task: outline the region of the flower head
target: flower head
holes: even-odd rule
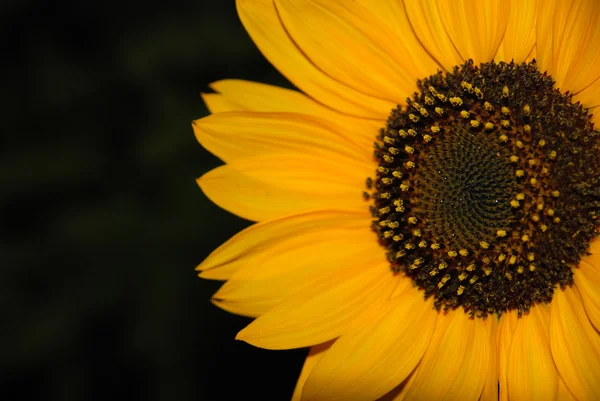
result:
[[[199,143],[227,163],[197,180],[204,193],[222,208],[256,223],[218,248],[198,267],[202,278],[226,280],[212,301],[227,311],[257,318],[236,337],[268,350],[311,347],[292,399],[297,400],[589,400],[600,399],[600,249],[598,218],[600,214],[600,135],[596,110],[600,102],[600,6],[595,0],[555,0],[547,2],[487,1],[237,0],[239,17],[262,52],[301,92],[251,82],[227,80],[211,84],[216,93],[203,95],[212,115],[193,122]]]

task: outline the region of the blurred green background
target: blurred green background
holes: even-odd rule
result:
[[[250,321],[219,310],[208,301],[221,283],[198,279],[193,269],[210,251],[249,223],[228,214],[209,202],[196,185],[195,178],[221,163],[199,146],[192,133],[191,121],[208,113],[199,95],[210,82],[225,78],[240,78],[289,86],[260,54],[238,21],[233,0],[180,2],[126,0],[105,2],[4,0],[0,4],[2,63],[3,130],[0,163],[2,185],[0,299],[3,315],[0,342],[0,400],[107,400],[118,396],[136,400],[231,400],[245,398],[268,400],[289,400],[306,351],[264,351],[234,340],[235,334]]]

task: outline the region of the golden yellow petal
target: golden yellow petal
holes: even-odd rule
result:
[[[308,355],[303,366],[298,380],[292,396],[292,401],[301,401],[303,387],[308,377],[316,365],[331,346],[333,342],[328,342],[311,347]]]
[[[573,97],[573,101],[579,102],[587,108],[597,108],[600,104],[600,74],[597,79],[589,85],[579,92]],[[597,118],[593,118],[593,122],[594,122],[597,130],[599,126],[598,123]]]
[[[536,51],[537,47],[535,44],[528,56],[526,57],[525,62],[528,63],[532,62],[535,58],[536,60],[537,55]]]
[[[505,32],[495,57],[495,61],[504,61],[509,62],[513,60],[517,63],[525,62],[535,46],[536,36],[536,27],[538,0],[531,0],[527,1],[517,0],[510,0],[510,11]]]
[[[376,120],[353,117],[343,114],[324,106],[300,92],[271,85],[248,81],[231,79],[214,82],[209,86],[219,94],[202,94],[211,112],[214,107],[218,112],[233,111],[278,112],[296,113],[294,115],[308,115],[307,121],[316,121],[320,125],[345,136],[347,141],[351,141],[355,143],[362,149],[372,148],[375,137],[380,128],[385,125],[385,119]]]
[[[389,102],[388,112],[397,104],[402,102],[416,90],[416,76],[401,75],[402,69],[396,61],[397,57],[393,44],[400,39],[367,9],[354,2],[342,3],[336,0],[276,0],[275,2],[284,26],[292,39],[315,66],[340,82],[360,92]]]
[[[437,4],[433,1],[409,0],[404,0],[403,2],[412,28],[422,45],[427,51],[438,63],[441,67],[447,71],[452,71],[452,67],[462,63],[466,60],[460,54],[450,38],[446,32]]]
[[[494,315],[489,317],[490,323],[489,327],[490,353],[489,362],[487,370],[486,380],[479,400],[482,401],[498,401],[499,397],[498,384],[499,380],[497,347],[498,327],[499,322],[497,317]]]
[[[284,25],[297,45],[317,67],[344,84],[368,95],[387,100],[393,105],[405,103],[405,99],[413,94],[417,88],[416,80],[436,72],[438,66],[417,42],[406,19],[393,21],[397,23],[404,23],[404,29],[409,35],[397,36],[396,31],[381,19],[382,9],[397,13],[403,9],[397,3],[395,7],[389,6],[384,2],[352,2],[336,0],[275,0]]]
[[[593,255],[589,256],[586,256],[586,260],[590,263],[594,264],[595,265],[600,262],[600,239],[599,237],[597,237],[590,241],[589,248],[589,252]],[[599,255],[598,257],[595,256]]]
[[[549,340],[549,331],[550,309],[548,305],[541,304],[532,307],[528,313],[523,315],[517,322],[512,341],[508,354],[506,376],[509,401],[554,400],[557,392],[558,380],[557,372],[552,359]]]
[[[422,293],[414,287],[401,295],[382,304],[372,314],[378,316],[368,324],[341,336],[316,366],[305,384],[302,400],[339,400],[368,401],[382,396],[398,385],[410,374],[425,352],[434,330],[437,314],[433,307],[431,300],[424,302]]]
[[[406,10],[402,2],[397,0],[383,0],[379,1],[365,0],[356,0],[357,3],[366,8],[372,13],[389,29],[395,34],[394,43],[390,43],[394,48],[395,61],[402,67],[403,73],[407,74],[415,79],[420,79],[432,75],[439,69],[443,67],[435,61],[423,46],[413,30],[407,15]],[[341,0],[343,4],[349,3]]]
[[[414,370],[408,377],[405,381],[398,386],[387,394],[379,399],[377,401],[403,401],[406,395],[414,382],[415,372]]]
[[[368,311],[387,300],[395,286],[395,279],[390,270],[387,260],[377,262],[376,258],[383,259],[383,255],[374,255],[374,261],[358,260],[331,277],[325,278],[319,283],[309,287],[264,314],[238,333],[237,338],[258,347],[270,349],[289,349],[309,346],[337,338],[348,330],[356,320],[369,315]]]
[[[556,289],[551,306],[550,331],[550,343],[554,362],[567,387],[578,401],[592,401],[600,399],[600,352],[600,335],[591,324],[584,309],[581,298],[575,288],[569,286],[564,290]]]
[[[200,272],[200,277],[208,279],[227,280],[241,268],[250,268],[263,258],[263,255],[273,249],[280,249],[285,248],[288,241],[299,237],[303,238],[313,236],[321,232],[325,233],[340,230],[355,233],[359,238],[369,226],[368,212],[353,212],[338,210],[312,212],[287,216],[277,219],[255,224],[239,232],[211,253],[197,268]]]
[[[574,272],[574,280],[586,311],[589,318],[594,327],[600,332],[600,264],[595,264],[590,263],[588,258],[584,258],[580,263],[579,267]]]
[[[231,103],[236,105],[238,111],[282,112],[293,112],[317,116],[327,117],[333,115],[343,116],[343,114],[334,111],[326,107],[298,91],[267,84],[256,82],[234,79],[227,79],[218,81],[209,85],[212,89],[227,98]]]
[[[320,231],[307,233],[305,229],[303,234],[291,233],[259,252],[238,255],[244,262],[244,267],[237,271],[221,288],[214,296],[219,306],[231,312],[253,317],[259,316],[294,295],[305,292],[306,288],[339,275],[340,271],[357,262],[371,263],[374,255],[380,254],[383,261],[385,251],[379,246],[376,236],[369,227],[369,220],[365,218],[363,226],[350,228],[324,227]]]
[[[446,313],[440,313],[435,331],[429,347],[425,353],[415,372],[415,379],[406,395],[405,400],[417,401],[426,400],[479,400],[487,376],[481,372],[487,372],[491,352],[490,345],[490,331],[491,323],[490,319],[472,319],[461,310],[454,310]]]
[[[506,30],[510,8],[510,4],[503,0],[490,0],[486,1],[474,0],[437,0],[438,7],[444,27],[450,39],[463,59],[472,59],[476,64],[491,61],[495,55]]]
[[[210,113],[216,113],[234,111],[242,110],[237,105],[233,103],[223,95],[215,93],[202,93],[201,95],[202,99],[205,103]]]
[[[396,287],[392,293],[390,297],[390,299],[392,299],[404,294],[406,291],[410,291],[413,285],[413,283],[411,279],[406,276],[402,275],[398,275],[398,282]]]
[[[311,97],[336,110],[355,116],[379,119],[385,119],[394,105],[389,101],[370,96],[349,87],[328,75],[315,66],[302,52],[288,35],[281,22],[273,0],[236,0],[239,17],[247,31],[266,58],[284,75],[296,86]]]
[[[486,379],[479,401],[498,401],[499,397],[499,382],[498,355],[497,348],[499,332],[499,321],[494,315],[490,322],[490,347],[491,351],[490,356]],[[404,382],[389,393],[378,401],[403,401],[414,382],[415,372],[413,372]],[[462,401],[459,395],[458,401]],[[566,399],[563,401],[572,401]]]
[[[556,81],[556,85],[564,92],[570,92],[575,94],[574,101],[581,101],[585,108],[600,104],[600,83],[594,84],[600,78],[600,54],[597,50],[600,46],[600,3],[595,0],[554,0],[546,2],[540,7],[537,28],[537,49],[539,66],[541,71],[547,71]]]
[[[508,354],[514,337],[514,333],[518,320],[518,316],[516,311],[509,311],[502,314],[498,325],[497,346],[498,369],[499,381],[500,401],[508,401],[507,378]]]
[[[555,401],[577,401],[570,391],[568,389],[564,383],[564,382],[560,376],[558,376],[558,385],[556,397]]]
[[[237,112],[217,113],[194,121],[193,126],[196,137],[202,146],[226,162],[230,162],[239,159],[267,154],[295,152],[309,154],[319,154],[326,158],[332,155],[345,155],[360,162],[372,160],[372,146],[366,149],[350,139],[350,135],[336,131],[327,122],[315,117],[293,113],[286,113],[276,112],[272,113],[239,111]],[[374,140],[377,131],[371,133],[371,144]]]
[[[547,72],[552,75],[555,80],[559,76],[555,74],[557,69],[555,65],[558,60],[558,53],[556,48],[554,42],[560,42],[559,36],[564,29],[566,15],[570,10],[570,5],[568,1],[553,0],[551,1],[546,1],[543,5],[539,7],[536,28],[536,48],[538,68],[543,72]]]
[[[375,165],[361,164],[354,160],[338,155],[325,158],[321,156],[309,156],[290,153],[291,154],[274,154],[241,159],[210,171],[198,179],[198,184],[206,196],[214,203],[233,214],[252,221],[262,221],[276,218],[286,215],[316,209],[335,209],[368,210],[368,203],[362,198],[362,193],[365,177],[372,175]]]

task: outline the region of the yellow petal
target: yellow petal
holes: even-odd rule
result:
[[[406,276],[402,275],[399,275],[398,278],[399,279],[396,287],[390,296],[390,300],[404,294],[406,291],[410,291],[414,285],[411,279]]]
[[[209,86],[219,94],[202,95],[212,112],[212,107],[216,102],[217,111],[246,111],[269,112],[285,112],[311,116],[308,121],[316,121],[321,126],[344,135],[345,139],[353,142],[362,149],[371,149],[376,135],[381,127],[385,127],[385,118],[378,120],[374,120],[354,117],[343,114],[324,106],[300,92],[271,85],[248,81],[231,79],[214,82]]]
[[[499,381],[500,401],[508,401],[507,378],[508,354],[513,341],[514,333],[518,320],[517,312],[513,311],[508,311],[510,312],[503,313],[500,319],[498,327],[497,346],[498,367]]]
[[[600,332],[600,265],[593,265],[584,259],[582,259],[578,268],[574,272],[574,280],[586,311],[589,318],[594,327]]]
[[[585,107],[600,105],[600,85],[594,83],[600,78],[600,54],[597,50],[600,46],[600,4],[595,0],[554,0],[546,2],[540,7],[537,28],[537,44],[538,60],[541,71],[547,71],[556,81],[557,86],[561,91],[575,93],[574,101],[580,100]]]
[[[552,75],[555,80],[558,78],[556,64],[558,60],[558,44],[560,41],[559,35],[563,32],[565,22],[567,15],[570,11],[570,6],[569,1],[551,0],[553,1],[546,1],[543,5],[539,7],[536,28],[536,48],[538,68],[543,72],[547,72]]]
[[[428,345],[434,329],[437,315],[430,300],[424,302],[422,292],[412,287],[401,295],[382,304],[373,314],[378,316],[367,325],[342,335],[317,365],[306,382],[303,394],[303,400],[338,400],[369,401],[384,395],[404,380],[411,372],[420,360]]]
[[[503,38],[495,57],[495,61],[504,61],[509,62],[513,60],[517,63],[525,62],[535,45],[536,37],[536,25],[538,1],[534,0],[525,1],[519,0],[512,0],[510,3],[510,11],[506,28]]]
[[[201,95],[202,99],[205,103],[209,111],[214,114],[221,112],[237,111],[242,110],[235,104],[221,94],[213,93],[202,93]]]
[[[535,44],[531,51],[528,55],[525,60],[526,63],[529,63],[536,59],[537,55],[536,50],[537,48]]]
[[[298,152],[307,154],[320,155],[326,158],[333,154],[343,155],[362,161],[372,161],[372,146],[365,149],[350,139],[350,135],[336,131],[324,121],[314,117],[293,113],[268,113],[239,111],[237,112],[217,113],[195,121],[193,125],[194,131],[199,142],[208,150],[226,162],[230,162],[239,159],[266,154]],[[371,133],[373,142],[377,131]]]
[[[405,400],[419,401],[424,400],[479,400],[487,376],[481,372],[486,372],[489,365],[490,351],[490,318],[485,320],[477,318],[472,319],[461,309],[439,314],[438,321],[431,343],[416,370],[414,382],[408,391]]]
[[[511,401],[554,400],[557,390],[557,372],[552,359],[549,341],[549,325],[550,313],[548,305],[541,304],[532,307],[528,314],[524,314],[517,322],[507,360],[507,380],[508,396]]]
[[[327,158],[294,154],[273,154],[238,160],[210,171],[197,180],[204,194],[214,203],[233,214],[252,221],[260,221],[277,218],[289,214],[316,209],[345,209],[368,210],[368,204],[363,198],[362,193],[365,179],[373,174],[376,165],[361,164],[354,160],[338,155],[331,155]]]
[[[558,376],[558,385],[556,397],[556,401],[577,401],[575,398],[568,389],[564,383],[564,382],[560,376]]]
[[[488,318],[490,321],[489,332],[490,348],[490,354],[486,378],[482,392],[479,401],[498,401],[499,397],[498,384],[499,380],[497,346],[498,319],[494,314]]]
[[[356,0],[357,3],[366,8],[382,22],[386,27],[392,31],[397,39],[387,45],[391,46],[395,56],[394,59],[402,67],[402,71],[409,76],[415,77],[419,79],[432,75],[439,69],[443,67],[435,61],[423,46],[413,30],[404,6],[401,0],[382,0],[378,1],[366,0]],[[349,3],[342,1],[345,6]]]
[[[576,93],[572,100],[575,102],[579,102],[586,108],[598,107],[600,104],[600,74],[597,79],[580,91]],[[596,118],[592,117],[592,120],[595,124],[597,130],[598,122]],[[594,113],[593,110],[589,112]]]
[[[336,275],[329,277],[297,294],[264,314],[238,333],[237,338],[258,347],[270,349],[287,349],[304,347],[324,342],[338,337],[347,331],[355,321],[372,308],[388,299],[396,283],[396,279],[392,274],[387,261],[377,263],[360,260],[342,270]]]
[[[414,383],[415,371],[413,371],[403,382],[387,394],[379,399],[377,401],[403,401],[405,398],[413,383]]]
[[[588,262],[592,263],[596,262],[594,261],[600,262],[600,259],[595,259],[595,255],[599,255],[600,253],[600,238],[596,237],[590,241],[589,247],[589,251],[592,255],[593,256],[588,256],[585,258],[591,258],[593,259],[588,259]]]
[[[404,0],[403,2],[412,28],[421,43],[428,52],[438,63],[441,67],[447,71],[452,71],[452,67],[461,64],[466,60],[459,53],[446,32],[437,4],[433,1],[409,0]]]
[[[554,362],[567,387],[578,401],[592,401],[600,399],[600,352],[600,335],[591,324],[586,314],[580,297],[575,288],[569,287],[563,290],[556,289],[551,306],[550,333],[550,343]]]
[[[299,91],[284,88],[272,85],[256,82],[234,79],[227,79],[218,81],[209,85],[212,89],[222,95],[230,102],[235,105],[237,110],[242,111],[279,112],[294,112],[311,115],[325,117],[332,114],[343,116],[343,114],[338,113],[320,104]]]
[[[377,238],[370,228],[368,219],[364,219],[363,227],[341,229],[337,227],[324,227],[320,231],[300,234],[290,233],[259,253],[242,254],[238,257],[243,260],[244,267],[236,272],[213,297],[220,307],[234,313],[255,317],[259,316],[294,295],[306,292],[307,288],[326,280],[333,279],[340,274],[340,271],[357,262],[367,264],[373,262],[373,255],[380,255],[380,260],[385,261],[385,250],[377,243]]]
[[[331,346],[333,342],[328,342],[311,347],[302,369],[298,380],[292,396],[292,401],[301,401],[302,391],[303,387],[308,377],[316,365]]]
[[[297,45],[317,67],[346,85],[368,95],[387,100],[394,104],[404,104],[407,97],[412,96],[416,89],[416,81],[435,72],[438,66],[418,43],[410,31],[408,21],[395,21],[403,23],[407,35],[397,36],[394,30],[380,18],[381,10],[387,6],[386,2],[364,2],[364,7],[361,3],[336,0],[275,0],[284,25]],[[387,7],[390,12],[404,12],[397,3],[395,7]],[[412,57],[420,61],[420,66],[426,68],[417,68],[419,64],[412,62]],[[406,45],[401,45],[406,39]]]
[[[277,219],[255,224],[239,232],[212,252],[197,268],[201,272],[200,277],[208,279],[227,280],[242,267],[249,268],[259,262],[265,253],[285,248],[288,241],[301,237],[310,237],[320,233],[329,233],[340,230],[355,233],[360,239],[370,223],[368,212],[352,212],[340,210],[322,211],[291,215]]]
[[[266,58],[285,76],[296,86],[311,97],[338,111],[355,116],[379,119],[385,119],[395,104],[391,102],[367,95],[349,87],[328,75],[315,66],[302,52],[288,35],[281,22],[273,0],[236,0],[239,17],[249,34]]]
[[[438,0],[438,7],[444,27],[450,39],[463,59],[472,59],[476,64],[491,61],[496,53],[506,29],[511,5],[502,0],[491,0],[487,1],[473,0]]]

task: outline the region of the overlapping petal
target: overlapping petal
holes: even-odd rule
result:
[[[401,67],[407,76],[413,76],[421,78],[435,73],[438,69],[443,68],[427,51],[420,42],[420,40],[412,29],[402,0],[383,0],[379,1],[363,0],[356,0],[357,3],[364,7],[368,8],[370,12],[378,18],[385,27],[395,34],[392,38],[390,46],[393,46],[392,50],[394,58]],[[346,0],[341,0],[342,4],[347,4]]]
[[[262,221],[315,209],[330,209],[340,208],[344,209],[367,210],[366,203],[361,194],[360,190],[365,178],[371,175],[374,167],[367,164],[352,163],[346,158],[339,156],[326,158],[293,154],[274,154],[242,159],[217,168],[207,173],[197,180],[204,194],[214,203],[233,214],[252,221]]]
[[[563,290],[555,291],[551,307],[550,330],[550,343],[554,362],[567,387],[578,401],[591,401],[600,399],[600,354],[600,336],[594,328],[585,312],[581,298],[575,288],[568,287]]]
[[[490,349],[489,360],[486,377],[482,393],[479,399],[481,401],[498,401],[499,397],[498,385],[499,381],[497,344],[498,330],[499,323],[496,315],[487,318],[490,319],[489,328],[489,333]]]
[[[539,0],[520,1],[522,0],[510,0],[509,15],[505,31],[502,40],[494,58],[496,62],[501,61],[509,62],[512,61],[519,63],[527,61],[535,46],[536,40],[536,29],[537,15],[539,4]]]
[[[412,27],[428,52],[448,71],[454,66],[463,62],[468,59],[473,59],[474,63],[488,62],[492,60],[497,51],[506,29],[510,8],[504,1],[498,0],[487,1],[469,0],[443,0],[424,2],[416,0],[405,0],[404,3],[409,16]]]
[[[403,382],[387,394],[376,401],[403,401],[407,393],[411,387],[414,381],[415,373],[414,370]]]
[[[368,119],[352,117],[335,111],[322,105],[300,92],[271,85],[248,81],[230,79],[213,82],[210,87],[218,93],[208,94],[202,94],[211,112],[246,111],[274,113],[280,112],[285,113],[291,113],[298,118],[306,115],[307,124],[318,124],[323,129],[329,129],[345,137],[345,141],[349,141],[354,143],[364,150],[372,147],[375,135],[384,124],[384,119]],[[309,130],[304,133],[307,137],[315,134]]]
[[[568,389],[564,383],[564,381],[560,377],[559,375],[558,381],[558,385],[556,397],[555,401],[577,401],[570,391]]]
[[[600,331],[600,265],[595,265],[583,259],[581,262],[579,267],[574,274],[574,280],[584,305],[587,314],[591,322],[599,333]]]
[[[329,342],[321,344],[311,347],[308,355],[305,361],[300,374],[295,388],[292,397],[292,401],[301,401],[303,387],[308,377],[316,365],[331,346],[333,342]]]
[[[453,66],[461,64],[465,61],[447,33],[445,29],[440,11],[435,1],[408,0],[404,0],[403,3],[408,16],[411,27],[422,45],[435,60],[447,71],[451,71]]]
[[[214,296],[213,300],[222,308],[232,312],[248,316],[257,317],[296,294],[306,293],[308,287],[314,287],[326,281],[336,280],[350,266],[363,263],[366,269],[369,264],[384,261],[384,252],[377,243],[375,235],[368,226],[368,220],[363,219],[354,227],[347,221],[334,223],[329,226],[325,220],[321,224],[311,223],[312,228],[321,228],[317,230],[301,228],[299,232],[285,230],[265,248],[263,242],[248,248],[243,244],[233,251],[233,263],[244,267],[236,271]],[[340,218],[348,217],[352,223],[354,217],[349,213],[331,212],[326,214],[321,212],[321,219],[334,216]],[[289,226],[290,222],[281,222],[280,226]],[[300,220],[302,216],[294,217],[288,220]],[[207,275],[212,273],[219,268],[206,271]],[[311,213],[316,218],[319,213]]]
[[[487,62],[493,59],[504,35],[508,21],[511,5],[501,0],[491,0],[487,1],[471,0],[456,1],[452,0],[438,0],[438,7],[445,30],[463,59],[472,59],[476,63]]]
[[[380,255],[373,255],[373,261],[359,260],[343,269],[339,273],[320,282],[291,297],[255,320],[238,334],[236,338],[262,348],[275,349],[287,349],[305,347],[334,339],[345,333],[351,327],[364,319],[371,319],[369,311],[389,298],[396,284],[396,279],[390,273],[387,261],[381,261]]]
[[[395,103],[380,98],[368,95],[350,87],[341,82],[334,77],[328,75],[309,60],[289,35],[287,29],[282,25],[278,11],[273,0],[237,0],[238,14],[247,31],[260,50],[271,63],[297,87],[314,99],[336,110],[355,116],[379,119],[386,118]]]
[[[391,105],[404,104],[406,99],[416,90],[416,82],[418,78],[436,71],[437,65],[418,44],[411,32],[397,37],[393,30],[376,15],[371,10],[379,11],[386,6],[386,2],[372,2],[364,6],[359,2],[352,2],[336,0],[276,0],[277,8],[286,29],[304,54],[321,70],[348,86],[368,95],[390,101]],[[420,61],[415,63],[412,59]]]
[[[371,312],[374,317],[370,323],[346,333],[340,337],[317,365],[307,380],[303,393],[303,400],[344,400],[365,401],[372,400],[384,395],[400,383],[410,374],[421,358],[427,347],[434,330],[437,315],[431,301],[424,302],[422,295],[417,289],[411,287]]]
[[[202,278],[221,280],[227,280],[236,272],[242,268],[251,268],[254,262],[262,260],[265,252],[273,252],[286,247],[286,242],[292,238],[305,237],[314,238],[320,233],[325,236],[328,232],[346,231],[350,233],[356,233],[357,238],[361,238],[369,225],[366,212],[361,212],[338,210],[324,210],[300,214],[296,214],[278,219],[255,224],[238,233],[211,253],[198,267]]]
[[[210,113],[214,114],[216,113],[234,111],[239,111],[246,110],[233,102],[233,101],[218,93],[202,93],[201,96],[204,102]]]
[[[509,401],[552,400],[556,397],[558,382],[557,372],[553,362],[550,348],[549,331],[550,310],[548,306],[543,304],[532,307],[529,312],[518,319],[507,357],[506,378]]]
[[[556,80],[557,86],[564,92],[568,91],[575,94],[575,100],[580,101],[586,107],[598,106],[600,102],[600,54],[597,50],[600,46],[600,4],[595,0],[554,0],[546,2],[539,8],[537,27],[537,50],[539,66],[541,71],[546,71]]]
[[[484,320],[470,317],[461,310],[454,310],[447,313],[440,313],[433,337],[429,346],[415,372],[415,378],[404,399],[412,401],[449,399],[448,400],[462,399],[466,401],[479,399],[486,381],[486,374],[482,373],[488,371],[490,354],[492,350],[490,346],[490,331],[491,323],[490,319]]]
[[[352,159],[356,159],[358,163],[372,160],[372,152],[353,141],[348,134],[336,131],[332,125],[321,119],[295,113],[277,113],[233,111],[233,112],[218,113],[195,121],[193,125],[196,136],[202,146],[226,162],[232,162],[240,159],[267,154],[291,152],[323,156],[321,157],[346,156]],[[370,132],[374,136],[376,132]]]
[[[507,371],[508,367],[508,355],[514,337],[514,333],[518,320],[518,316],[516,311],[509,311],[501,316],[498,326],[497,345],[498,369],[499,381],[500,401],[508,401]]]

